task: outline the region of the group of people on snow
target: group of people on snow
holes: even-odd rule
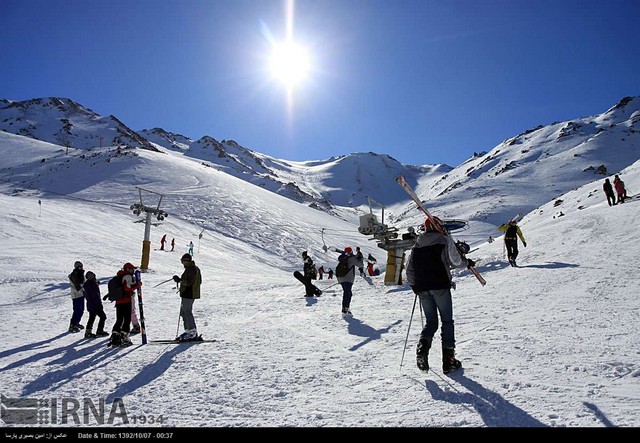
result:
[[[75,334],[85,328],[85,338],[96,338],[110,335],[104,328],[107,319],[102,302],[109,298],[109,294],[101,296],[100,284],[94,272],[90,271],[85,272],[83,262],[75,261],[73,270],[69,275],[73,311],[68,331]],[[116,274],[116,278],[120,279],[123,295],[115,300],[116,318],[111,330],[111,335],[109,341],[109,346],[128,346],[132,344],[130,336],[141,332],[140,320],[136,313],[135,295],[137,290],[141,288],[142,282],[135,277],[136,266],[127,261]],[[172,280],[179,284],[179,292],[181,299],[180,316],[182,317],[185,331],[176,340],[190,340],[198,338],[197,328],[192,310],[194,301],[200,298],[201,272],[189,253],[182,255],[181,262],[184,268],[183,276],[173,275]],[[85,307],[85,299],[89,318],[87,322],[86,329],[80,322],[83,316]],[[92,332],[95,318],[99,318],[96,333]]]
[[[624,201],[627,197],[627,191],[624,182],[620,179],[619,175],[615,175],[612,186],[609,178],[606,178],[603,184],[603,190],[607,198],[607,201],[610,207],[619,203],[624,203]],[[615,188],[615,194],[613,193]]]
[[[194,250],[193,252],[194,246],[193,241],[190,241],[188,245],[186,245],[188,249],[187,248],[187,253],[191,255],[192,257],[194,254]],[[160,250],[164,251],[165,249],[165,244],[167,241],[167,236],[168,235],[164,234],[161,239],[160,242],[161,243]],[[171,243],[171,248],[170,252],[174,252],[175,244],[175,238],[172,238]]]

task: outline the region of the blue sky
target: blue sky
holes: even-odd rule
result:
[[[479,1],[403,0],[296,0],[293,17],[293,39],[308,50],[312,68],[307,78],[288,95],[285,87],[273,79],[268,64],[273,42],[286,38],[286,0],[155,0],[117,1],[3,0],[0,4],[0,97],[15,100],[53,96],[67,97],[103,115],[113,114],[134,130],[158,127],[196,139],[207,134],[219,140],[233,139],[246,148],[287,160],[310,160],[357,152],[385,153],[408,165],[445,163],[456,167],[475,152],[491,149],[505,139],[536,126],[604,112],[626,95],[640,95],[637,25],[640,21],[640,1],[496,0]]]

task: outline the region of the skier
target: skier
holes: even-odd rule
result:
[[[364,266],[362,260],[352,253],[353,251],[351,247],[345,247],[344,251],[337,250],[335,251],[341,253],[338,259],[339,265],[340,267],[340,262],[345,262],[348,269],[345,275],[338,275],[338,268],[336,268],[336,276],[338,281],[342,287],[343,291],[342,306],[342,313],[344,317],[351,317],[350,304],[353,295],[352,288],[355,278],[355,268],[361,268]]]
[[[84,284],[85,278],[83,267],[83,264],[79,261],[74,262],[74,269],[68,276],[70,283],[70,294],[72,299],[73,309],[73,313],[70,322],[68,332],[75,333],[85,328],[79,323],[84,313],[84,306],[85,302],[84,293],[82,285]]]
[[[440,233],[427,217],[424,223],[425,231],[419,235],[411,251],[406,270],[407,280],[415,294],[420,297],[420,302],[426,321],[416,348],[416,360],[418,368],[425,372],[429,370],[428,357],[433,338],[438,328],[438,314],[442,324],[441,332],[443,371],[446,374],[461,367],[461,362],[455,358],[455,333],[453,315],[453,306],[451,294],[452,281],[451,268],[475,267],[475,261],[463,258],[451,236]]]
[[[202,279],[200,269],[197,267],[190,254],[184,254],[181,259],[181,262],[184,267],[184,271],[181,277],[174,275],[173,280],[180,284],[179,291],[181,299],[180,316],[182,317],[185,331],[180,336],[176,337],[176,341],[187,341],[200,339],[192,311],[194,301],[200,298],[200,290]]]
[[[321,280],[323,279],[324,268],[325,267],[321,266],[317,269],[318,275],[318,279]]]
[[[112,328],[112,334],[109,343],[110,346],[130,346],[132,343],[129,337],[131,318],[131,306],[136,288],[137,290],[142,284],[140,281],[136,282],[133,275],[135,270],[135,266],[129,262],[124,264],[123,268],[117,272],[116,276],[121,277],[123,288],[124,296],[115,301],[116,315],[116,320]]]
[[[191,240],[188,246],[188,254],[191,256],[193,256],[193,251],[194,245],[192,241]]]
[[[612,206],[616,204],[616,200],[611,182],[610,182],[609,178],[606,178],[604,183],[603,185],[603,189],[607,197],[607,199],[609,206]]]
[[[512,220],[508,223],[501,225],[498,230],[505,233],[504,240],[510,265],[513,267],[516,267],[516,259],[519,253],[517,243],[517,237],[519,237],[522,242],[524,247],[528,247],[520,228],[517,224],[517,222]]]
[[[86,280],[83,286],[86,300],[87,309],[89,313],[89,318],[86,325],[85,338],[91,338],[107,336],[110,334],[104,331],[104,327],[107,317],[104,311],[100,293],[100,288],[95,273],[88,271],[86,274]],[[98,326],[95,334],[91,333],[96,316],[99,318]]]
[[[171,252],[174,252],[175,242],[175,238],[172,238],[171,245]]]
[[[164,248],[166,240],[166,235],[165,233],[161,239],[161,246],[160,250],[164,250]]]
[[[626,191],[624,183],[619,177],[619,175],[615,175],[613,182],[613,185],[615,189],[617,196],[617,203],[624,203],[625,198],[627,197],[626,195]]]

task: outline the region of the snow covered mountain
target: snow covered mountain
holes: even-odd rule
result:
[[[17,102],[5,99],[0,99],[0,130],[71,148],[88,150],[95,147],[119,145],[152,150],[156,150],[147,140],[141,137],[112,115],[104,117],[67,98],[49,97]]]

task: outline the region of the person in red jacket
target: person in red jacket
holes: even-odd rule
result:
[[[130,330],[132,302],[134,293],[143,284],[139,281],[136,282],[134,277],[135,265],[126,262],[122,269],[116,274],[122,278],[124,296],[115,301],[116,313],[116,321],[112,328],[112,334],[109,343],[110,346],[128,346],[132,344],[129,335]]]
[[[624,183],[619,177],[619,175],[615,175],[615,177],[613,181],[613,185],[615,189],[617,195],[617,199],[616,203],[623,203],[627,196],[625,187]]]

